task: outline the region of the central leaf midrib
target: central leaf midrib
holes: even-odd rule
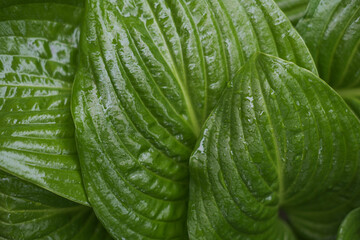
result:
[[[160,33],[161,38],[165,44],[167,49],[168,49],[172,64],[171,64],[173,67],[168,66],[173,70],[172,72],[176,81],[178,82],[180,88],[184,98],[185,102],[185,104],[193,131],[196,137],[198,137],[200,133],[200,125],[198,120],[191,100],[189,90],[188,92],[188,87],[183,83],[182,79],[179,74],[179,71],[175,62],[173,54],[169,47],[168,42],[165,38],[163,32],[152,8],[149,2],[147,0],[146,2],[155,22],[161,34]]]
[[[282,172],[282,166],[281,155],[279,151],[279,146],[277,137],[274,131],[275,128],[269,113],[268,107],[265,101],[264,102],[264,106],[271,128],[271,137],[274,145],[276,162],[276,166],[275,166],[278,177],[279,185],[279,189],[278,193],[279,197],[279,202],[278,206],[281,206],[284,201],[283,199],[284,193],[284,178]],[[257,70],[257,66],[254,64],[251,65],[251,70],[255,75],[258,82],[263,99],[265,99],[261,83],[259,79],[259,74]],[[261,67],[258,69],[266,69],[266,66],[262,68]],[[268,77],[266,71],[263,71],[266,76]]]

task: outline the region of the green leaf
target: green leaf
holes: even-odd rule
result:
[[[82,183],[74,136],[74,127],[70,110],[71,89],[76,68],[77,48],[79,37],[79,26],[82,14],[81,1],[11,0],[0,0],[0,169],[4,170],[64,197],[83,204],[88,204]]]
[[[281,9],[287,16],[294,25],[304,16],[306,9],[310,0],[275,0],[275,1]]]
[[[360,239],[360,208],[357,208],[349,213],[344,220],[341,225],[338,232],[337,240],[343,240]]]
[[[351,209],[360,204],[354,200],[359,197],[360,183],[359,166],[360,162],[360,122],[337,93],[336,93],[323,81],[310,72],[291,63],[268,55],[260,54],[254,56],[242,69],[225,91],[219,103],[207,120],[190,161],[190,196],[188,226],[191,239],[295,239],[295,235],[302,239],[334,239],[338,228],[342,220]]]
[[[360,117],[359,113],[360,105],[358,98],[360,95],[360,0],[311,0],[306,15],[298,24],[297,28],[307,44],[313,56],[318,68],[320,77],[326,81],[332,87],[348,102],[356,114]]]
[[[320,77],[330,84],[329,85],[338,90],[360,88],[360,0],[311,0],[305,17],[298,23],[297,28],[307,44],[312,54],[317,65]]]
[[[316,71],[311,57],[303,42],[285,16],[271,0],[248,1],[230,0],[223,1],[211,0],[160,0],[152,1],[140,0],[132,1],[88,0],[81,40],[81,65],[76,77],[73,94],[72,112],[74,117],[79,154],[85,186],[90,203],[111,234],[117,238],[134,239],[186,239],[186,219],[188,192],[188,160],[202,125],[216,103],[227,82],[253,53],[259,50],[285,58],[311,70]]]
[[[96,218],[94,213],[90,208],[80,205],[58,196],[46,190],[1,171],[0,172],[0,239],[14,239],[18,240],[37,239],[54,239],[69,240],[73,239],[80,240],[103,240],[111,238]]]

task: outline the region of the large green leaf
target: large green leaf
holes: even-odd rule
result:
[[[311,0],[305,17],[299,23],[297,28],[309,47],[312,54],[318,67],[320,76],[332,86],[344,99],[358,117],[360,117],[360,0]],[[360,239],[360,231],[359,210],[355,210],[349,214],[340,227],[338,235],[339,240]]]
[[[250,240],[263,239],[300,239],[335,239],[338,227],[342,220],[351,209],[360,204],[356,201],[360,192],[360,176],[359,171],[360,157],[360,122],[341,98],[327,84],[310,72],[291,63],[268,55],[260,54],[255,56],[242,69],[225,91],[218,105],[207,120],[190,161],[190,196],[188,225],[191,239],[246,239]]]
[[[81,40],[81,65],[74,84],[72,109],[75,122],[78,147],[84,181],[89,199],[97,214],[111,233],[117,238],[132,239],[186,239],[186,219],[188,191],[188,161],[202,124],[216,103],[226,83],[254,52],[261,51],[280,56],[311,70],[316,71],[308,50],[285,16],[272,0],[249,1],[245,0],[180,0],[132,1],[88,0]]]
[[[346,217],[342,223],[339,229],[338,233],[337,240],[353,240],[360,239],[360,208],[356,208],[356,209],[350,212]]]
[[[275,0],[275,1],[281,9],[287,16],[293,24],[296,24],[304,15],[307,7],[310,0]]]
[[[81,1],[62,0],[58,1],[36,0],[0,0],[0,168],[60,195],[80,203],[88,204],[82,184],[74,137],[74,127],[70,111],[71,88],[76,68],[77,48],[79,37],[79,25],[82,14]]]
[[[327,82],[345,98],[352,102],[352,105],[357,102],[356,97],[360,96],[360,0],[311,0],[305,17],[301,20],[297,26],[298,30],[303,37],[311,52],[318,67],[320,77]],[[360,108],[360,105],[354,109]]]
[[[334,88],[338,89],[347,88],[353,88],[360,87],[360,69],[359,65],[360,59],[360,0],[311,0],[306,16],[298,23],[297,28],[307,44],[312,54],[317,65],[320,77],[330,84]]]
[[[90,208],[75,203],[58,196],[46,190],[1,171],[0,172],[0,239],[18,240],[43,239],[82,240],[103,240],[111,238],[96,218],[93,212]]]

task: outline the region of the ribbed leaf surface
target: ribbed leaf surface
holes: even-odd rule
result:
[[[182,0],[131,1],[89,0],[81,39],[82,57],[81,66],[75,81],[73,107],[80,158],[85,185],[89,199],[97,214],[111,233],[117,238],[132,239],[183,239],[187,237],[186,220],[188,189],[188,161],[202,124],[216,103],[225,85],[252,54],[259,50],[285,58],[316,72],[311,58],[303,42],[273,1],[207,0],[186,1]]]
[[[0,0],[0,168],[67,198],[83,204],[88,204],[82,184],[74,137],[74,127],[70,111],[70,101],[72,84],[76,68],[77,50],[79,35],[79,26],[82,14],[81,1]]]
[[[304,15],[306,11],[306,9],[310,0],[275,0],[275,1],[281,9],[287,16],[293,24],[296,24]]]
[[[0,171],[0,239],[18,240],[39,239],[83,240],[110,240],[111,238],[96,218],[93,212],[90,208],[83,206],[67,200],[39,187],[8,174]]]
[[[348,212],[353,208],[359,195],[360,181],[359,167],[360,161],[360,122],[341,98],[318,77],[306,70],[286,61],[267,55],[259,54],[246,64],[225,91],[218,105],[207,120],[190,161],[190,196],[188,225],[191,239],[242,239],[256,240],[261,239],[334,239],[339,225]]]
[[[336,89],[347,89],[360,88],[360,0],[311,0],[308,10],[304,18],[298,23],[297,28],[307,44],[311,52],[318,67],[320,77],[330,84],[329,85]]]
[[[299,23],[297,27],[298,30],[308,45],[318,67],[320,77],[329,83],[330,86],[337,90],[340,95],[344,97],[354,111],[359,117],[360,101],[359,103],[360,91],[360,0],[311,0],[305,17]]]

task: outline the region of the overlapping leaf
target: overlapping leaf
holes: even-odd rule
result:
[[[360,122],[341,98],[320,79],[306,70],[286,61],[268,55],[260,54],[255,56],[240,72],[225,91],[218,105],[207,120],[190,162],[190,200],[188,225],[191,239],[252,239],[334,239],[339,225],[348,212],[359,203],[360,177],[359,171],[360,157]]]
[[[296,24],[304,15],[306,11],[307,5],[308,7],[309,0],[275,0],[275,1],[281,9],[287,16],[293,24]]]
[[[343,240],[360,239],[360,208],[356,208],[356,209],[350,212],[346,217],[342,223],[339,229],[338,233],[337,240]]]
[[[82,1],[61,0],[56,1],[36,0],[0,0],[0,168],[15,175],[27,180],[65,197],[84,204],[88,204],[82,184],[74,137],[74,127],[70,111],[70,100],[72,84],[76,68],[77,48],[79,37],[79,26],[82,14]]]
[[[355,110],[360,107],[356,98],[360,96],[360,0],[311,0],[308,10],[304,18],[299,23],[297,27],[298,30],[306,42],[311,52],[318,67],[320,77],[326,81],[346,99]]]
[[[359,66],[360,58],[360,0],[312,0],[306,15],[299,23],[297,28],[303,37],[313,56],[318,67],[319,75],[334,88],[338,89],[345,88],[355,88],[360,86],[360,70]]]
[[[106,240],[111,238],[96,218],[92,210],[89,208],[75,203],[58,196],[46,190],[1,171],[0,172],[0,239],[18,240],[37,239],[86,240]]]
[[[312,71],[316,71],[307,49],[290,23],[273,1],[267,0],[250,1],[234,0],[219,1],[215,0],[169,0],[101,1],[89,0],[81,40],[82,62],[74,84],[73,111],[80,158],[85,185],[89,199],[97,214],[111,233],[117,238],[134,239],[182,239],[187,237],[186,220],[188,185],[188,159],[203,123],[216,103],[225,85],[254,52],[261,51],[282,57]]]

